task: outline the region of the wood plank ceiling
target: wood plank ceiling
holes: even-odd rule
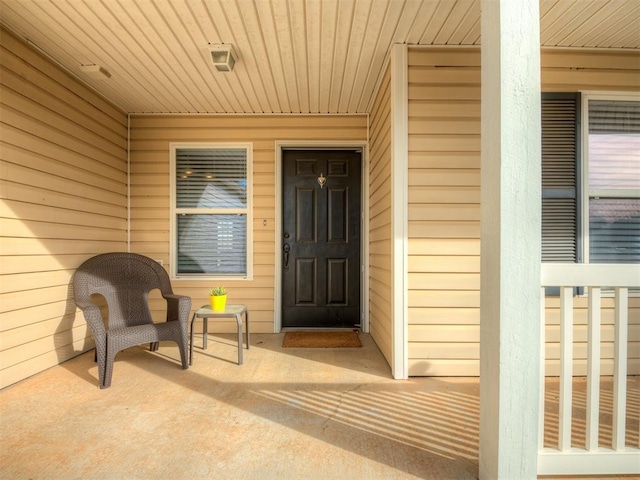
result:
[[[392,44],[466,46],[480,44],[480,0],[0,0],[0,23],[32,44],[128,113],[363,113],[367,111]],[[640,0],[541,0],[541,46],[555,47],[640,49]],[[238,53],[239,59],[232,73],[217,72],[211,63],[208,46],[217,43],[231,43]],[[79,65],[99,64],[112,75],[109,80],[92,80],[79,70]]]

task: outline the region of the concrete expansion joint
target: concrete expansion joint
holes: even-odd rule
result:
[[[325,419],[321,425],[321,433],[323,434],[329,426],[330,422],[334,420],[340,410],[342,406],[344,397],[359,390],[363,387],[367,386],[369,384],[358,384],[353,387],[346,390],[340,393],[333,409],[327,415]]]

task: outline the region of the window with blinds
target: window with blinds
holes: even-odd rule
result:
[[[251,147],[247,145],[224,145],[218,144],[196,145],[174,145],[172,147],[172,204],[173,208],[172,237],[172,272],[175,277],[234,277],[249,278],[251,273],[251,222],[250,165]]]
[[[640,263],[640,101],[600,98],[587,96],[588,119],[587,170],[588,186],[587,203],[589,227],[588,244],[589,263]]]

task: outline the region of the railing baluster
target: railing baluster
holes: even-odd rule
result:
[[[540,346],[541,350],[540,357],[541,361],[540,372],[540,390],[539,413],[539,450],[542,451],[544,447],[545,419],[545,409],[546,387],[545,383],[546,373],[546,344],[545,340],[546,318],[546,300],[545,296],[546,290],[543,286],[541,292],[541,310]]]
[[[562,286],[560,296],[560,331],[561,335],[560,358],[560,380],[559,419],[560,423],[559,428],[558,447],[560,451],[568,451],[571,447],[572,417],[573,343],[573,287],[566,287]]]
[[[538,475],[640,475],[640,438],[631,445],[626,443],[628,378],[628,352],[630,289],[640,288],[640,271],[637,264],[582,264],[548,263],[541,266],[541,287],[560,287],[560,330],[559,429],[557,446],[544,448],[544,388],[541,388],[540,411],[540,451],[538,457]],[[589,288],[588,310],[587,381],[586,448],[572,447],[572,397],[574,333],[574,306],[573,289],[576,285]],[[614,360],[612,441],[610,445],[599,446],[599,412],[603,400],[600,395],[602,360],[602,288],[615,288]],[[545,375],[545,335],[541,331],[540,338],[542,353],[541,376]],[[541,299],[541,311],[545,312],[546,302]],[[541,325],[545,325],[545,316],[543,312]],[[547,386],[543,379],[541,385]]]
[[[615,292],[614,366],[613,417],[612,448],[617,451],[625,449],[626,396],[627,368],[628,294],[628,289],[623,287],[617,287]]]
[[[588,338],[587,361],[587,404],[586,427],[586,449],[592,451],[598,449],[599,423],[600,368],[601,318],[601,291],[600,287],[589,287],[588,292],[589,301],[588,308]]]

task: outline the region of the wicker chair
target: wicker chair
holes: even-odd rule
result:
[[[183,370],[188,368],[188,342],[187,327],[191,304],[191,298],[173,294],[169,278],[164,268],[155,261],[142,255],[130,253],[106,253],[91,258],[84,262],[74,274],[73,282],[75,302],[82,311],[95,339],[99,376],[100,388],[106,388],[111,385],[113,365],[116,354],[123,349],[150,342],[151,350],[157,350],[159,341],[174,341],[178,344]],[[157,287],[167,302],[167,322],[153,323],[148,304],[148,293]],[[91,297],[96,294],[105,298],[108,310],[108,322],[104,321],[99,307],[91,301]]]

